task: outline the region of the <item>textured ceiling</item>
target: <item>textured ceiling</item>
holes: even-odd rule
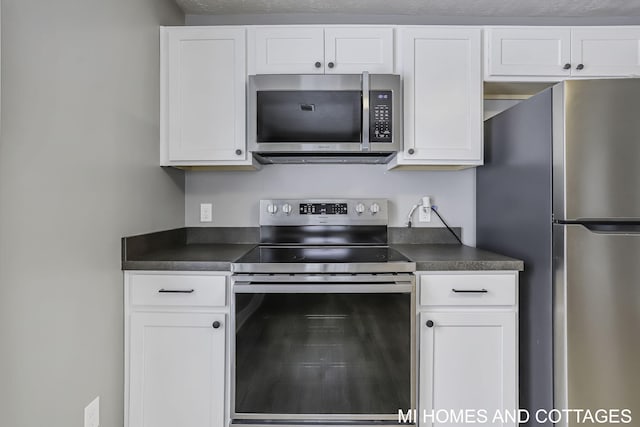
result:
[[[186,14],[247,14],[322,13],[413,15],[438,16],[490,17],[619,17],[640,16],[640,0],[176,0]]]

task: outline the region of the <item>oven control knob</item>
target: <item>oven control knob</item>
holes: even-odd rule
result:
[[[275,204],[270,204],[267,206],[267,210],[271,215],[275,215],[276,214],[278,210],[278,206]]]
[[[365,209],[365,207],[363,203],[359,203],[355,206],[355,210],[358,215],[360,215],[364,213]]]
[[[380,208],[379,204],[375,203],[373,203],[370,207],[370,211],[372,215],[376,215],[380,210]]]
[[[289,204],[287,203],[282,206],[282,212],[286,214],[286,215],[290,215],[290,214],[292,211],[292,206]]]

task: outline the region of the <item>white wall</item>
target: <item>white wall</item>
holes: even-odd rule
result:
[[[521,99],[506,99],[492,100],[486,99],[488,100],[484,100],[484,120],[487,120],[496,115],[516,105],[522,101]]]
[[[0,144],[0,427],[82,427],[84,406],[96,396],[101,395],[101,427],[123,426],[123,296],[120,263],[120,236],[182,226],[184,222],[183,173],[158,168],[159,43],[158,24],[180,24],[184,18],[172,0],[2,0],[2,124]]]
[[[462,227],[464,243],[475,245],[475,170],[453,171],[387,171],[385,165],[267,165],[259,172],[188,172],[186,178],[186,226],[212,225],[217,226],[258,226],[258,200],[265,198],[377,197],[390,199],[390,222],[392,226],[404,226],[409,209],[424,195],[432,196],[441,213],[450,225]],[[212,202],[214,223],[199,223],[199,203]],[[430,226],[443,226],[434,218]],[[422,226],[415,217],[415,226]]]

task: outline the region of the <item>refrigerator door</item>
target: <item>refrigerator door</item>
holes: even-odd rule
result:
[[[556,408],[590,409],[594,412],[599,409],[630,409],[635,419],[640,413],[640,370],[638,366],[640,359],[640,234],[611,234],[592,231],[580,225],[554,225],[555,346],[556,350],[555,377]],[[574,418],[569,418],[569,423],[559,425],[578,426]]]
[[[640,198],[637,190],[640,186],[640,123],[640,79],[616,79],[612,80],[592,80],[568,81],[554,87],[554,174],[554,216],[555,220],[640,218]]]

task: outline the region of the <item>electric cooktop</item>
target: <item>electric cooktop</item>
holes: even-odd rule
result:
[[[237,260],[236,263],[376,263],[399,262],[411,262],[408,258],[399,252],[389,247],[364,247],[342,246],[294,247],[258,246]]]

